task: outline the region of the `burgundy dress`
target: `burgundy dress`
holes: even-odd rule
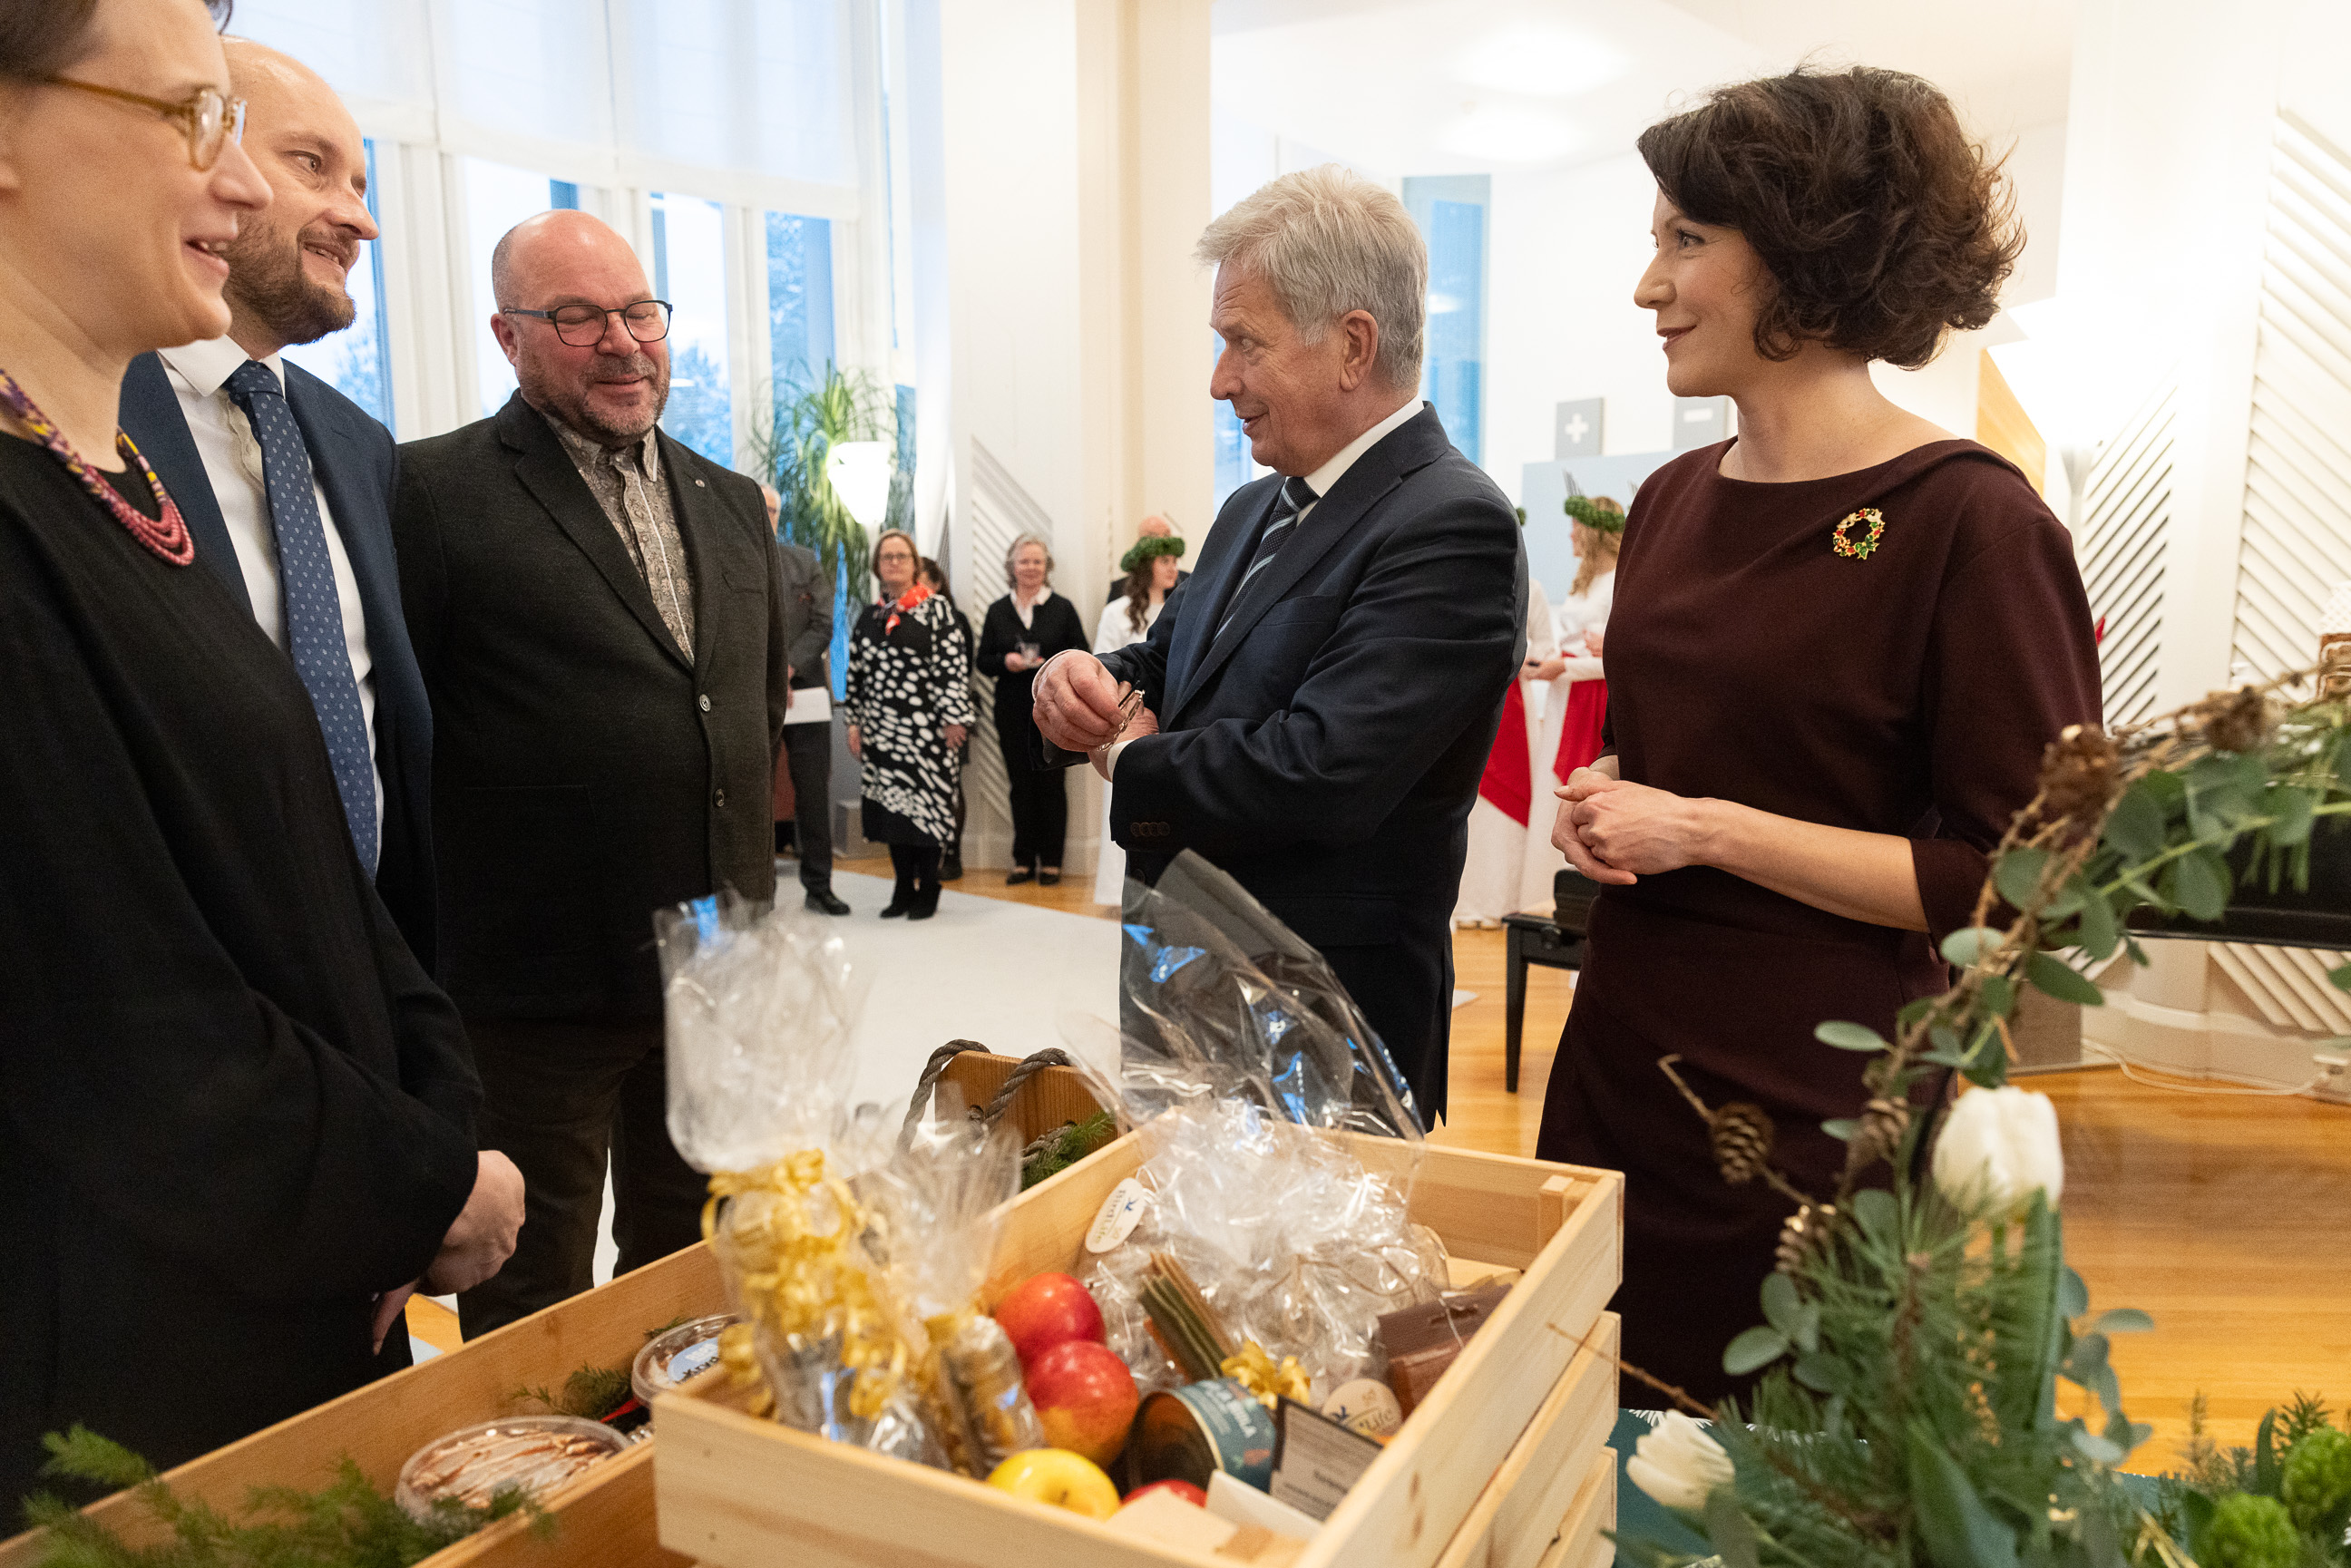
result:
[[[1854,1019],[1890,1036],[1898,1007],[1949,984],[1932,940],[1970,923],[1991,846],[2033,793],[2042,749],[2065,725],[2100,719],[2099,674],[2091,619],[2068,536],[2017,469],[1974,442],[1933,443],[1872,468],[1825,479],[1766,485],[1720,476],[1725,443],[1680,456],[1646,481],[1629,515],[1609,632],[1610,739],[1625,779],[1687,796],[1731,800],[1777,815],[1910,840],[1928,936],[1835,916],[1712,867],[1690,867],[1605,890],[1591,915],[1589,954],[1547,1091],[1538,1154],[1626,1172],[1625,1279],[1617,1299],[1626,1359],[1708,1401],[1734,1390],[1720,1353],[1734,1334],[1761,1320],[1757,1293],[1791,1205],[1761,1184],[1730,1188],[1710,1161],[1704,1126],[1656,1065],[1666,1053],[1708,1103],[1759,1103],[1778,1124],[1780,1163],[1806,1191],[1832,1190],[1844,1151],[1819,1124],[1859,1112],[1865,1058],[1813,1040],[1819,1021]]]

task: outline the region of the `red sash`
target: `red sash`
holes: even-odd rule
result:
[[[1506,695],[1500,724],[1479,785],[1479,794],[1517,822],[1524,826],[1529,820],[1531,793],[1531,761],[1527,732],[1526,712],[1520,682],[1513,678]]]
[[[1604,677],[1571,682],[1566,710],[1562,720],[1561,742],[1553,765],[1556,776],[1563,783],[1576,768],[1590,765],[1600,754],[1603,745],[1603,727],[1606,714],[1606,683]]]

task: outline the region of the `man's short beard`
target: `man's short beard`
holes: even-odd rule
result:
[[[304,272],[301,236],[285,237],[266,229],[241,235],[225,250],[231,272],[224,291],[234,311],[256,320],[286,345],[307,344],[352,325],[357,306],[345,290],[315,283]]]
[[[634,429],[616,426],[590,411],[582,387],[556,382],[535,372],[528,358],[517,367],[518,384],[528,404],[554,417],[580,435],[608,448],[624,447],[638,441],[657,423],[665,407],[669,382],[667,370],[656,364],[651,356],[639,352],[622,369],[648,377],[654,384],[655,397],[650,418]]]

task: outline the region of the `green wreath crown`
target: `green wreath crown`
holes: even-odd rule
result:
[[[1119,569],[1122,574],[1130,574],[1139,568],[1144,562],[1156,556],[1166,555],[1181,558],[1186,553],[1186,540],[1171,536],[1153,536],[1141,538],[1120,559]]]
[[[1562,508],[1569,517],[1584,525],[1603,533],[1622,533],[1625,525],[1625,517],[1622,510],[1601,507],[1594,499],[1579,495],[1567,497]]]

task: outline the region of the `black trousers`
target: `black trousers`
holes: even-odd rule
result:
[[[608,1156],[616,1202],[617,1272],[626,1272],[696,1242],[707,1182],[677,1155],[666,1129],[665,1055],[661,1020],[584,1021],[466,1019],[486,1096],[478,1124],[480,1147],[502,1151],[516,1163],[527,1183],[526,1217],[515,1253],[495,1278],[459,1297],[461,1330],[468,1340],[590,1289]]]
[[[1035,730],[1031,709],[1025,700],[1009,708],[1000,701],[996,710],[996,724],[1007,771],[1013,832],[1012,861],[1015,866],[1042,865],[1059,867],[1062,862],[1068,816],[1066,787],[1062,768],[1038,769],[1031,766]]]
[[[1389,1052],[1403,1080],[1411,1087],[1424,1127],[1432,1129],[1446,1107],[1449,1064],[1449,1036],[1454,974],[1449,939],[1361,946],[1329,946],[1317,948]]]
[[[831,723],[809,722],[785,725],[782,735],[795,799],[794,840],[799,862],[799,879],[805,890],[830,892],[833,859],[830,778],[833,737]]]

